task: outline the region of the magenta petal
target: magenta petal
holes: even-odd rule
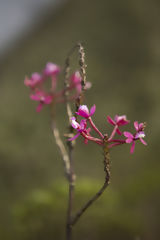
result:
[[[96,109],[96,105],[95,104],[91,107],[90,112],[90,116],[91,116],[95,113]]]
[[[134,153],[135,145],[135,141],[133,141],[130,152],[132,155]]]
[[[137,130],[141,131],[142,131],[142,130],[144,126],[144,124],[142,123],[139,124],[139,129]]]
[[[31,82],[29,78],[27,77],[25,77],[24,83],[26,86],[30,86],[30,82]]]
[[[72,117],[71,120],[71,124],[74,129],[76,129],[80,128],[80,124],[77,122],[75,117]]]
[[[122,135],[122,132],[117,128],[116,130],[117,134]]]
[[[122,119],[117,123],[117,125],[122,126],[127,124],[131,121]]]
[[[126,131],[123,133],[125,137],[133,139],[135,137],[129,132]]]
[[[86,144],[88,144],[88,139],[85,139],[84,142]]]
[[[75,84],[80,84],[81,82],[81,76],[79,72],[80,71],[76,71],[71,77],[71,81]]]
[[[44,70],[44,75],[49,76],[55,75],[59,73],[60,71],[60,70],[59,66],[51,62],[48,62],[46,65],[45,69]]]
[[[115,126],[116,124],[114,120],[108,115],[107,118],[108,123],[109,123]]]
[[[43,104],[41,103],[37,106],[36,111],[39,112],[42,110]]]
[[[147,144],[141,137],[140,140],[142,143],[142,144],[147,145]]]
[[[131,138],[127,138],[126,141],[126,143],[130,143],[134,140]]]
[[[45,99],[44,103],[46,104],[50,104],[52,102],[53,98],[52,96],[46,96]]]
[[[92,87],[92,83],[90,82],[86,82],[84,89],[86,90],[91,88]]]
[[[76,139],[80,134],[81,133],[77,133],[74,137],[68,139],[68,141],[72,141]]]
[[[41,98],[37,95],[32,95],[34,94],[30,95],[30,98],[35,101],[39,101],[40,99]]]
[[[134,122],[134,126],[136,130],[137,132],[139,128],[138,121],[136,121]]]
[[[76,112],[76,114],[85,118],[88,118],[89,117],[89,113],[88,115],[85,111],[79,110],[80,111]]]

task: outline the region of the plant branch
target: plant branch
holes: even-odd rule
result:
[[[67,141],[68,150],[70,167],[69,180],[68,178],[69,182],[68,205],[67,210],[66,229],[66,240],[71,240],[72,238],[72,227],[71,223],[72,213],[73,203],[74,191],[75,179],[76,177],[74,173],[73,162],[73,152],[74,146],[72,141]],[[70,105],[68,101],[69,93],[68,91],[69,87],[69,81],[70,63],[70,55],[74,52],[75,48],[76,47],[73,47],[68,55],[67,59],[66,57],[64,72],[64,85],[65,89],[64,94],[66,106],[66,110],[68,117],[69,125],[68,130],[69,128],[69,132],[68,135],[72,136],[73,134],[73,129],[70,124],[70,118],[72,117],[72,113]]]
[[[104,144],[104,149],[103,147],[104,153],[104,166],[105,176],[105,180],[103,185],[100,189],[86,204],[80,209],[72,220],[71,225],[72,223],[72,226],[76,224],[79,219],[88,208],[100,197],[107,187],[109,185],[110,181],[110,159],[108,145],[108,136],[106,135],[105,134],[103,142]]]
[[[70,164],[68,155],[62,140],[61,140],[58,128],[56,126],[55,120],[52,119],[52,131],[55,138],[55,141],[59,149],[64,163],[65,169],[65,173],[67,177],[68,178],[69,178],[70,172]]]

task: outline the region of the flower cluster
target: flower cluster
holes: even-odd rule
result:
[[[37,112],[40,112],[43,106],[51,104],[53,101],[56,102],[64,102],[65,100],[65,92],[66,90],[70,92],[70,96],[69,96],[68,100],[73,100],[77,98],[81,92],[81,77],[79,72],[77,71],[71,75],[70,79],[69,80],[69,87],[58,91],[56,89],[58,77],[61,71],[59,66],[53,63],[50,62],[46,64],[46,65],[41,74],[36,72],[32,74],[30,78],[26,77],[24,81],[25,85],[30,88],[31,92],[30,97],[31,99],[38,102],[39,103],[36,109]],[[88,89],[91,87],[91,83],[87,81],[86,85],[86,89]],[[48,85],[48,81],[49,83],[49,88]]]
[[[108,138],[108,147],[110,148],[126,143],[131,143],[131,148],[130,153],[134,153],[135,143],[138,139],[139,140],[145,145],[147,145],[143,138],[145,137],[144,129],[145,127],[145,123],[139,123],[136,121],[134,122],[135,132],[134,134],[131,133],[126,131],[122,132],[118,129],[122,126],[129,124],[130,122],[126,117],[125,115],[116,115],[113,120],[110,116],[107,116],[107,120],[109,124],[110,124],[114,127],[112,132]],[[71,124],[73,128],[77,131],[77,134],[72,138],[71,138],[67,140],[71,141],[75,140],[80,134],[84,139],[84,143],[88,143],[89,140],[94,142],[102,146],[103,146],[104,142],[104,136],[106,136],[106,134],[102,134],[100,130],[97,128],[92,119],[92,115],[94,114],[96,110],[96,106],[94,104],[89,111],[88,107],[85,105],[81,105],[76,113],[76,115],[80,116],[83,118],[79,123],[74,116],[71,119]],[[90,133],[92,128],[99,136],[100,138],[93,137]],[[116,132],[119,136],[123,136],[126,138],[124,139],[119,139],[115,138]],[[87,123],[89,123],[91,128],[87,128]]]

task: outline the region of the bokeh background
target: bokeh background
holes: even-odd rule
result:
[[[97,109],[94,118],[97,125],[104,132],[110,129],[106,122],[106,115],[126,114],[131,121],[137,120],[147,122],[146,136],[147,147],[137,143],[135,154],[129,155],[130,146],[117,147],[111,154],[112,166],[112,178],[110,186],[103,195],[84,215],[74,228],[74,239],[93,240],[103,239],[144,240],[158,240],[160,236],[159,224],[160,220],[160,194],[159,127],[160,112],[159,108],[160,96],[160,2],[156,0],[132,0],[128,1],[108,0],[80,0],[57,1],[43,0],[22,1],[0,0],[1,15],[0,34],[0,189],[0,239],[9,240],[64,239],[67,193],[67,185],[65,181],[62,162],[51,132],[49,110],[46,106],[40,114],[35,113],[35,103],[29,100],[29,92],[23,84],[25,75],[29,75],[33,72],[42,70],[47,62],[51,61],[63,66],[68,51],[79,39],[85,44],[87,68],[87,79],[92,82],[93,86],[86,96],[85,101],[89,106],[96,102]],[[75,150],[75,169],[77,177],[74,212],[103,184],[103,157],[100,148],[92,144],[84,145],[80,138]],[[62,134],[66,131],[66,118],[63,105],[59,105],[57,109],[59,126]],[[74,70],[77,66],[77,54],[74,55],[72,64]]]

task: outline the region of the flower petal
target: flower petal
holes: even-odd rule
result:
[[[34,94],[30,95],[30,98],[35,101],[40,101],[40,96],[36,95],[37,94]]]
[[[133,139],[135,137],[129,132],[126,131],[123,133],[125,137]]]
[[[79,132],[73,137],[68,139],[68,141],[72,141],[76,139],[80,134]]]
[[[144,123],[140,123],[139,126],[139,131],[143,131],[144,127]]]
[[[47,63],[45,68],[44,71],[44,75],[46,76],[50,76],[58,74],[60,71],[60,70],[59,66],[53,63],[49,62],[50,63]]]
[[[134,124],[134,126],[137,132],[139,130],[139,126],[138,121],[135,121]]]
[[[85,144],[88,144],[88,139],[85,138],[84,141]]]
[[[130,143],[134,141],[133,140],[132,138],[127,138],[126,141],[126,143]]]
[[[85,105],[80,105],[80,107],[79,108],[77,113],[76,111],[76,114],[81,116],[85,118],[88,118],[89,116],[89,111],[87,106]]]
[[[142,144],[147,145],[147,143],[141,138],[139,138],[142,143]]]
[[[46,104],[50,104],[52,102],[53,98],[53,97],[49,95],[45,97],[44,103]]]
[[[44,103],[41,103],[37,106],[36,111],[39,112],[42,110],[43,104]]]
[[[117,128],[116,130],[117,134],[122,135],[122,132]]]
[[[90,112],[90,116],[91,116],[95,113],[96,109],[96,105],[95,104],[91,107]]]
[[[72,117],[71,120],[71,124],[74,129],[76,129],[80,128],[80,124],[77,122],[75,117]]]
[[[130,152],[132,155],[134,153],[135,145],[135,141],[133,141]]]
[[[116,124],[114,120],[108,115],[107,118],[108,123],[109,123],[115,126]]]

